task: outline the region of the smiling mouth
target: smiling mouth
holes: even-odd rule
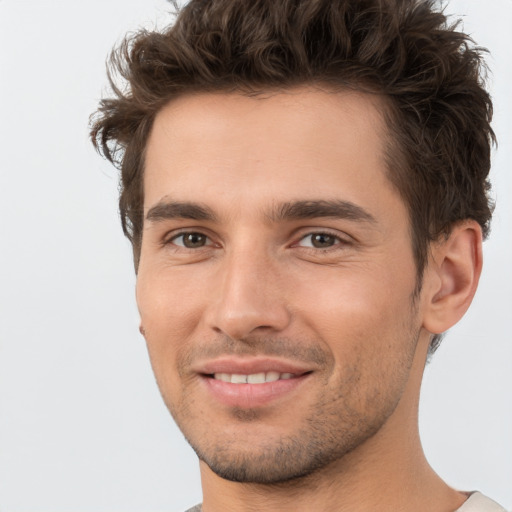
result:
[[[210,374],[209,377],[217,380],[234,384],[261,384],[283,380],[287,380],[299,377],[306,374],[281,373],[274,371],[270,371],[266,372],[262,372],[250,374],[240,374],[218,373]]]
[[[281,400],[295,392],[310,377],[313,372],[289,367],[290,365],[280,365],[288,367],[280,368],[278,363],[272,370],[261,371],[264,368],[250,368],[246,369],[237,368],[222,367],[222,364],[218,364],[221,368],[209,369],[205,372],[200,373],[202,380],[215,402],[219,402],[225,406],[246,409],[265,407],[277,400]]]

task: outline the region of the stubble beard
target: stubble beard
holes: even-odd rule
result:
[[[251,446],[245,451],[239,448],[232,450],[229,446],[229,439],[224,439],[223,443],[200,444],[187,437],[187,440],[198,456],[219,477],[234,482],[269,485],[278,485],[301,481],[310,476],[328,468],[332,464],[343,459],[348,453],[374,435],[380,427],[379,422],[362,426],[356,425],[333,432],[331,428],[332,421],[315,421],[308,417],[306,426],[293,435],[282,437],[267,444],[262,442],[257,448]],[[240,427],[240,436],[243,436],[243,426]]]
[[[346,455],[362,445],[378,432],[397,407],[405,386],[419,336],[419,329],[408,333],[410,348],[391,370],[391,382],[385,390],[381,387],[378,375],[371,376],[372,388],[362,396],[358,384],[365,380],[363,359],[343,371],[343,378],[332,392],[323,394],[302,418],[298,429],[285,436],[275,436],[271,439],[244,442],[244,429],[254,430],[264,419],[258,410],[235,409],[231,410],[232,420],[239,426],[234,434],[215,429],[215,420],[209,423],[208,418],[200,418],[193,405],[185,401],[175,406],[163,397],[174,419],[200,460],[221,478],[235,482],[272,485],[289,485],[293,482],[300,482],[314,474],[319,474],[333,465],[342,462]]]

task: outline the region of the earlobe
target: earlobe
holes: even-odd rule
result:
[[[423,323],[425,329],[434,334],[439,334],[447,330],[460,320],[469,307],[475,294],[482,268],[482,231],[477,221],[469,220],[455,226],[447,239],[434,244],[432,248],[432,256],[425,277],[429,282],[429,286],[425,287],[427,293]]]

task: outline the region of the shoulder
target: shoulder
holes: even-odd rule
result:
[[[201,504],[199,504],[191,508],[186,510],[185,512],[202,512]]]
[[[478,492],[473,492],[470,496],[466,502],[455,512],[507,512],[506,510],[494,501],[489,498]]]

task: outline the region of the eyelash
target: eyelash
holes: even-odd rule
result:
[[[163,243],[164,246],[173,245],[179,249],[190,250],[194,250],[201,249],[205,247],[209,247],[215,245],[209,236],[199,231],[184,231],[174,234],[170,237],[166,238]],[[197,235],[206,238],[207,242],[204,245],[197,248],[191,248],[187,247],[183,244],[176,244],[175,242],[177,239],[185,237],[187,235]]]
[[[313,252],[317,254],[339,249],[351,244],[351,242],[343,238],[338,235],[328,231],[323,230],[321,231],[314,231],[304,234],[296,241],[292,243],[291,247],[299,247],[304,250]],[[207,234],[197,231],[193,231],[184,231],[174,234],[163,241],[163,245],[166,246],[173,245],[178,250],[188,250],[195,251],[216,245]],[[299,244],[309,237],[313,237],[314,236],[323,236],[335,239],[333,245],[326,247],[302,246]],[[184,243],[180,244],[175,243],[175,241],[187,235],[196,235],[207,238],[205,244],[195,248],[191,247],[186,247]]]
[[[323,252],[338,250],[345,247],[351,243],[347,240],[334,233],[327,231],[314,231],[306,234],[300,237],[299,240],[292,245],[294,247],[300,247],[305,250],[309,250],[317,254],[320,252],[325,253]],[[315,236],[321,236],[328,237],[334,239],[333,245],[326,247],[301,246],[300,243],[309,238],[311,238]]]

